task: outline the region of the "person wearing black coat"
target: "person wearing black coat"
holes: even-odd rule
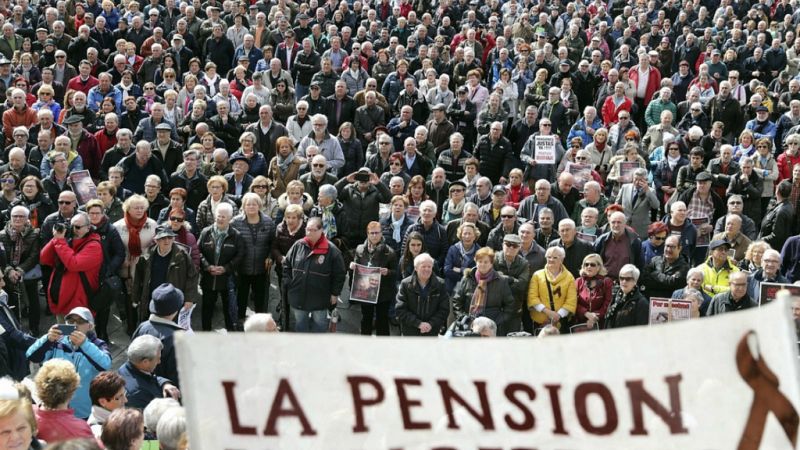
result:
[[[257,194],[249,193],[242,198],[241,214],[232,220],[231,226],[238,231],[244,244],[242,248],[243,252],[240,264],[237,271],[237,283],[238,319],[243,323],[250,296],[251,288],[255,313],[266,313],[269,302],[269,270],[272,265],[271,257],[272,243],[276,233],[276,227],[271,218],[259,211],[263,203]]]
[[[336,82],[334,94],[326,98],[325,107],[325,113],[328,118],[328,130],[330,134],[337,135],[339,131],[339,127],[346,122],[352,123],[355,118],[355,112],[358,106],[351,97],[347,95],[346,81],[340,80]]]
[[[396,255],[400,255],[402,250],[403,241],[409,227],[415,222],[405,213],[408,202],[406,198],[402,196],[394,196],[391,201],[389,215],[380,219],[384,240],[392,249]]]
[[[730,177],[730,181],[726,193],[727,197],[736,194],[742,197],[743,204],[742,215],[746,216],[752,219],[756,224],[760,225],[761,221],[761,196],[763,189],[763,179],[757,172],[753,170],[754,164],[753,159],[744,157],[740,161],[740,172],[734,176]]]
[[[0,273],[0,325],[4,330],[0,337],[0,376],[8,376],[16,381],[20,381],[30,374],[29,362],[26,356],[27,349],[36,342],[36,338],[22,330],[15,312],[8,305],[8,295],[3,289],[5,285],[4,277]]]
[[[791,204],[790,199],[792,188],[792,182],[788,180],[784,180],[775,188],[775,197],[770,204],[762,222],[758,239],[763,240],[774,249],[782,248],[787,239],[795,233],[794,225],[796,212]]]
[[[506,138],[502,136],[503,124],[499,122],[495,122],[491,124],[489,135],[483,135],[479,138],[473,154],[473,156],[479,160],[480,164],[479,173],[489,178],[493,184],[500,184],[500,179],[506,176],[513,163],[514,157],[510,141]]]
[[[225,326],[226,330],[235,330],[234,318],[229,300],[228,280],[239,266],[242,257],[245,253],[243,249],[243,243],[240,233],[230,225],[233,213],[232,206],[227,203],[219,203],[215,215],[215,223],[207,227],[202,231],[198,240],[198,246],[201,253],[201,260],[202,276],[201,280],[202,296],[202,323],[203,331],[211,331],[214,311],[218,295],[222,297]]]
[[[398,267],[398,259],[394,251],[383,237],[381,226],[378,222],[371,222],[367,227],[367,240],[356,248],[354,260],[349,266],[352,271],[356,271],[356,265],[374,268],[379,267],[381,271],[381,275],[377,303],[365,302],[360,301],[362,317],[361,322],[361,334],[371,336],[373,331],[373,316],[376,335],[381,336],[389,336],[390,332],[389,323],[389,311],[391,303],[396,298]],[[354,285],[353,289],[357,292],[358,285]]]
[[[41,277],[41,266],[38,265],[40,248],[39,230],[32,227],[25,207],[19,206],[11,210],[9,221],[0,233],[0,243],[5,251],[8,258],[8,263],[3,270],[4,281],[10,285],[9,303],[16,308],[16,313],[20,313],[22,300],[23,288],[29,303],[29,332],[38,337],[40,309],[38,290],[38,284]]]
[[[101,200],[91,200],[86,205],[86,209],[90,222],[99,236],[103,253],[103,263],[99,276],[105,283],[106,288],[113,291],[116,282],[121,283],[117,274],[125,259],[127,250],[118,231],[104,213],[104,207]],[[116,292],[103,291],[108,295],[106,307],[96,312],[96,321],[95,330],[100,339],[108,341],[107,325],[109,318],[111,304],[117,302],[121,302],[123,298]]]
[[[283,265],[283,283],[291,310],[295,320],[295,331],[302,332],[323,333],[328,331],[327,311],[336,305],[338,297],[343,289],[346,276],[345,266],[341,251],[324,236],[321,218],[316,217],[308,219],[305,230],[307,235],[294,243],[286,255]]]
[[[444,268],[444,263],[448,248],[447,235],[446,228],[436,220],[436,213],[437,209],[436,205],[433,201],[427,200],[419,205],[420,215],[419,220],[408,228],[405,235],[402,248],[404,254],[407,247],[408,237],[413,232],[418,232],[423,236],[425,249],[436,262],[439,268]]]
[[[477,110],[476,105],[467,99],[467,86],[462,86],[458,88],[456,97],[447,109],[447,117],[452,122],[455,127],[455,131],[460,132],[464,137],[464,146],[467,151],[472,149],[477,137],[477,129],[475,126],[475,120],[477,116]]]
[[[380,182],[378,175],[365,168],[351,174],[337,182],[335,186],[338,192],[338,198],[347,214],[342,216],[343,222],[338,227],[349,248],[354,248],[366,239],[366,229],[368,224],[379,217],[379,205],[391,201],[391,194],[387,187]],[[369,181],[356,181],[356,175],[369,176]]]
[[[610,329],[642,325],[647,325],[649,321],[649,301],[641,292],[636,284],[638,282],[640,271],[636,266],[628,264],[620,269],[620,284],[615,286],[612,295],[612,302],[607,311],[605,318],[605,328]]]
[[[690,268],[689,264],[681,254],[681,244],[679,236],[669,236],[665,243],[664,255],[657,256],[653,257],[645,267],[642,273],[642,285],[645,292],[648,297],[671,298],[673,292],[684,287],[686,283],[686,277]]]
[[[517,329],[513,329],[514,320],[519,314],[515,299],[510,286],[508,278],[494,269],[495,252],[491,249],[485,247],[478,250],[475,255],[476,267],[465,269],[462,278],[457,285],[451,299],[452,308],[456,321],[460,321],[466,315],[472,315],[478,317],[484,316],[493,320],[497,326],[497,336],[504,336],[510,331],[517,331],[520,322],[516,321]]]
[[[420,254],[414,261],[414,273],[401,281],[396,300],[396,312],[402,336],[437,336],[446,323],[449,312],[449,300],[443,280],[433,274],[434,260],[427,254]]]

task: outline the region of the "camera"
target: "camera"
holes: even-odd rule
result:
[[[61,223],[55,223],[53,227],[53,231],[56,232],[61,233],[65,233],[67,229],[65,224]]]
[[[369,182],[371,177],[370,173],[364,172],[358,172],[354,177],[356,181],[363,182]]]
[[[471,315],[465,315],[452,323],[444,335],[445,338],[460,337],[481,337],[481,335],[472,331],[471,326],[476,317]]]

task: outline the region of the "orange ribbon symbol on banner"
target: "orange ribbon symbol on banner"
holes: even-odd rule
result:
[[[780,423],[793,448],[797,446],[798,430],[800,423],[800,417],[792,404],[779,390],[779,379],[770,369],[761,357],[757,337],[754,331],[750,331],[742,337],[737,346],[736,357],[738,371],[744,380],[754,392],[754,397],[745,429],[739,443],[738,450],[758,450],[760,445],[769,412],[773,413]],[[747,340],[753,339],[758,357],[754,356]]]

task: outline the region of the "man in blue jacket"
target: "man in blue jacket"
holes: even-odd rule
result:
[[[162,343],[157,337],[149,335],[142,335],[132,341],[127,350],[128,361],[119,369],[119,374],[125,379],[128,403],[124,406],[140,409],[144,409],[154,398],[171,397],[177,400],[180,396],[180,392],[170,380],[155,374],[155,370],[161,361]]]
[[[63,335],[59,328],[59,324],[54,325],[27,350],[27,358],[34,363],[42,363],[52,359],[64,359],[73,363],[77,372],[80,376],[80,384],[69,405],[74,411],[76,417],[86,419],[91,415],[91,401],[89,393],[90,384],[96,375],[111,368],[112,359],[108,349],[107,343],[99,339],[94,332],[94,318],[90,310],[84,307],[75,307],[65,317],[66,323],[77,328],[68,336]]]
[[[169,283],[163,283],[153,291],[149,306],[150,316],[149,320],[142,322],[133,334],[133,339],[143,335],[149,335],[154,336],[160,340],[163,346],[161,353],[162,363],[156,367],[155,373],[174,382],[175,386],[179,386],[178,374],[175,350],[174,337],[176,331],[183,329],[173,321],[184,304],[184,295],[182,291]]]

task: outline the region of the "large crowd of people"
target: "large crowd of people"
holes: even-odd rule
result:
[[[0,108],[3,144],[0,153],[0,376],[11,378],[0,389],[0,448],[56,448],[74,438],[89,438],[69,448],[139,449],[158,438],[162,449],[187,448],[173,338],[196,304],[203,332],[222,322],[226,331],[332,332],[343,301],[360,306],[360,334],[419,336],[460,335],[462,325],[482,336],[547,335],[649,324],[651,298],[689,300],[693,319],[751,308],[773,299],[762,296],[762,283],[800,282],[800,11],[795,0],[627,0],[326,0],[147,0],[0,0]],[[120,317],[131,340],[123,366],[113,371],[108,332],[111,314]],[[34,395],[17,382],[33,375]]]

